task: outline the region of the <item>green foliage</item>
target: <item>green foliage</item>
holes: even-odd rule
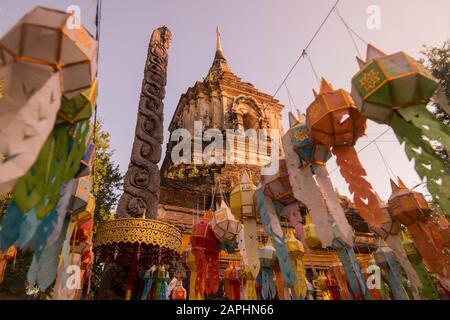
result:
[[[102,130],[102,123],[98,121],[95,135],[96,155],[93,168],[94,176],[94,182],[93,193],[96,199],[96,204],[94,216],[95,223],[94,232],[99,224],[112,218],[111,211],[117,203],[120,194],[117,192],[121,190],[123,177],[119,170],[119,166],[111,160],[114,151],[110,149],[110,134],[107,132]]]
[[[432,47],[424,45],[424,49],[421,52],[423,56],[420,61],[431,73],[439,82],[448,100],[450,100],[450,39],[445,41],[442,47]],[[442,121],[446,124],[450,124],[450,117],[441,107],[438,103],[434,103],[436,110],[434,113],[437,118]]]
[[[94,215],[94,236],[99,225],[104,222],[112,219],[111,211],[117,203],[119,196],[118,190],[121,191],[123,177],[119,170],[119,166],[111,160],[114,151],[110,149],[110,134],[102,129],[102,123],[98,121],[95,136],[96,156],[93,168],[94,176],[94,191],[93,193],[96,198],[96,205]],[[102,266],[96,261],[92,267],[91,289],[89,299],[95,299],[100,284],[101,278]]]

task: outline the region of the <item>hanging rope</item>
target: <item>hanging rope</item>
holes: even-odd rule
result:
[[[305,50],[305,55],[307,59],[312,70],[318,85],[319,87],[320,85],[320,78],[312,62],[311,58]]]
[[[344,19],[340,14],[337,7],[334,10],[336,15],[338,16],[344,25],[347,30],[348,33],[357,52],[359,58],[362,59],[362,56],[360,51],[356,43],[355,39],[353,35],[355,35],[361,41],[367,45],[368,43],[348,25]]]
[[[307,51],[309,47],[321,30],[323,26],[326,22],[330,16],[333,11],[336,7],[340,0],[337,0],[330,10],[327,15],[321,23],[316,31],[313,36],[303,50],[301,54],[293,65],[288,72],[281,83],[278,87],[273,95],[274,98],[287,80],[292,72],[295,68],[299,62],[304,56],[305,52]]]
[[[385,166],[387,172],[390,178],[394,178],[394,180],[396,176],[394,172],[389,165],[389,164],[384,157],[378,145],[375,140],[375,142],[374,143],[380,155]]]
[[[98,77],[98,66],[99,62],[100,44],[100,36],[101,16],[102,0],[97,0],[96,16],[95,20],[96,30],[96,39],[98,43],[97,54],[96,61],[97,59],[97,66],[96,77]],[[97,131],[97,100],[96,98],[96,103],[94,107],[94,118],[93,137],[93,141],[95,147],[97,143],[96,135]],[[92,164],[92,176],[93,186],[95,186],[95,159]]]
[[[289,89],[287,85],[287,83],[284,84],[287,92],[289,105],[290,106],[290,110],[293,114],[294,111],[293,111],[295,107],[295,104]]]

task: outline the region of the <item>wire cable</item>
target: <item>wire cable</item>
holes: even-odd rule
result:
[[[274,98],[287,80],[292,72],[295,68],[299,62],[305,55],[307,50],[321,30],[324,25],[337,5],[340,1],[341,0],[337,0],[332,7],[316,31],[313,36],[303,50],[301,54],[293,65],[288,72],[281,83],[278,87],[273,95]]]

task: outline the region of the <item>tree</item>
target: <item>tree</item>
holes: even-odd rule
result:
[[[119,170],[119,166],[112,161],[112,156],[115,151],[110,149],[110,134],[102,129],[102,122],[97,122],[95,135],[96,155],[93,167],[94,178],[93,193],[96,199],[96,205],[94,213],[94,237],[99,225],[104,222],[112,219],[111,211],[117,203],[119,196],[118,190],[121,191],[123,177]],[[95,299],[101,281],[102,265],[96,261],[92,267],[90,299]]]
[[[422,57],[420,61],[431,73],[439,82],[446,97],[450,102],[450,39],[445,41],[442,47],[432,47],[425,45],[423,50],[421,51]],[[450,115],[445,112],[438,102],[434,102],[434,106],[435,108],[434,113],[437,118],[447,124],[450,124]]]
[[[97,121],[97,126],[95,136],[96,155],[93,168],[94,177],[93,194],[96,199],[96,205],[94,215],[94,234],[99,224],[112,218],[111,211],[117,203],[119,196],[118,190],[119,192],[121,190],[123,177],[119,170],[119,166],[112,161],[113,152],[115,151],[110,149],[110,133],[102,130],[102,123]]]

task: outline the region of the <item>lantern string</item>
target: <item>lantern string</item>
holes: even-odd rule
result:
[[[287,85],[287,82],[284,84],[287,92],[289,104],[291,112],[294,113],[294,108],[296,108],[294,100]]]
[[[379,153],[382,160],[385,166],[387,172],[390,177],[391,178],[395,178],[396,175],[395,174],[391,167],[390,167],[388,162],[387,162],[378,145],[376,141],[375,140],[374,144]]]
[[[326,22],[331,15],[331,14],[336,7],[340,0],[337,0],[321,23],[316,31],[308,43],[304,48],[302,52],[288,72],[281,83],[278,87],[273,95],[274,98],[287,80],[301,59],[304,58],[306,52],[316,37],[319,33]]]
[[[340,19],[344,25],[350,37],[355,48],[359,58],[362,59],[362,56],[360,51],[355,40],[354,35],[361,41],[367,45],[369,43],[366,41],[357,33],[350,27],[339,12],[337,7],[334,8],[335,13]]]
[[[312,62],[310,55],[305,51],[305,55],[307,59],[312,70],[318,85],[320,88],[320,78]]]

